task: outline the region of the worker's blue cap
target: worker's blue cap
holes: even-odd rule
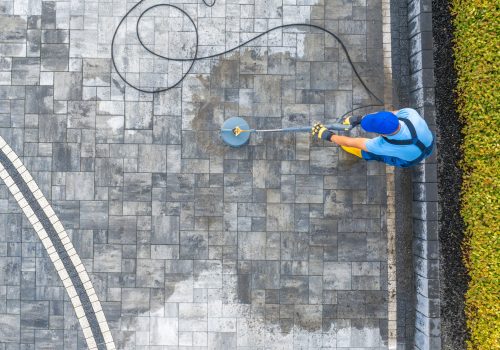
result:
[[[393,113],[386,111],[382,111],[364,116],[361,121],[361,125],[364,130],[368,132],[373,132],[386,135],[394,133],[398,128],[399,124],[399,120]]]

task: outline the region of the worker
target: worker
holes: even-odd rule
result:
[[[408,167],[417,164],[427,157],[432,153],[434,141],[433,136],[425,121],[415,109],[406,108],[396,111],[381,111],[363,116],[345,118],[344,123],[353,127],[360,125],[366,131],[381,135],[374,138],[352,137],[336,135],[320,123],[313,124],[312,135],[324,140],[335,143],[342,147],[345,151],[365,160],[374,160],[398,167]]]

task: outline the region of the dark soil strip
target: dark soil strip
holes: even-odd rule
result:
[[[440,288],[442,349],[458,350],[466,348],[465,340],[468,336],[464,308],[464,298],[469,279],[462,258],[461,244],[464,238],[464,224],[460,214],[460,192],[462,180],[462,173],[459,167],[461,156],[460,148],[462,141],[462,125],[459,121],[455,101],[455,90],[457,79],[453,57],[453,33],[452,18],[449,11],[450,3],[446,0],[432,0],[433,20],[434,56],[435,73],[437,125],[438,173],[439,202],[441,211],[439,219],[440,263],[441,284]]]

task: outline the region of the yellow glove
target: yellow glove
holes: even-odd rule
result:
[[[330,141],[331,137],[333,134],[332,132],[328,130],[325,126],[318,122],[316,123],[315,123],[311,131],[312,137],[316,136],[320,139]]]

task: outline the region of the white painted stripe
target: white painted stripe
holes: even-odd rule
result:
[[[32,209],[29,205],[27,205],[22,208],[22,209],[27,218],[29,218],[34,215],[34,211]]]
[[[98,301],[97,295],[95,293],[91,295],[89,295],[89,300],[92,302]]]
[[[27,183],[27,185],[32,192],[35,192],[38,188],[38,187],[35,181],[33,180],[31,180],[31,181]]]
[[[21,208],[21,209],[25,207],[28,203],[25,199],[21,192],[18,192],[14,197]]]
[[[5,155],[8,155],[11,151],[12,153],[12,151],[11,147],[7,144],[6,144],[2,147],[2,151],[3,151]]]
[[[9,188],[12,195],[14,196],[20,192],[20,191],[17,185],[15,183]]]
[[[71,256],[77,254],[76,250],[72,247],[68,249],[68,254],[71,258]]]
[[[78,319],[84,317],[85,317],[85,313],[83,308],[82,306],[78,306],[74,308],[75,312],[76,315]]]
[[[84,336],[86,339],[93,338],[93,336],[90,326],[86,328],[84,328],[82,329]]]
[[[66,290],[70,287],[73,286],[72,282],[70,278],[69,278],[62,280],[64,286]]]
[[[88,338],[90,339],[86,339],[89,350],[97,349],[97,345],[94,339],[95,338]]]
[[[53,210],[50,206],[47,206],[43,209],[49,220],[50,218],[52,223],[52,217],[54,217],[57,222],[57,218],[54,211]],[[46,200],[45,198],[42,198],[38,201],[40,205],[42,204],[40,202],[43,200],[47,201]],[[43,208],[43,206],[41,207]]]
[[[59,221],[56,215],[54,213],[53,215],[49,217],[48,215],[47,215],[49,219],[49,220],[53,226],[56,222],[58,222]],[[48,208],[50,208],[49,206]]]
[[[104,316],[104,312],[103,314],[102,310],[99,310],[95,312],[96,317],[98,322],[100,323],[102,322],[106,322],[106,320]]]
[[[48,256],[49,255],[55,253],[56,251],[54,247],[51,248],[50,247],[47,251]],[[43,232],[47,237],[47,234],[44,229]]]
[[[70,257],[70,258],[74,265],[76,267],[81,265],[81,261],[78,255],[74,255]],[[83,270],[85,270],[84,267]],[[82,266],[83,268],[83,265]]]
[[[65,269],[58,271],[58,273],[61,279],[62,280],[70,279],[70,281],[72,280],[69,277],[69,275]]]
[[[47,237],[48,237],[48,236],[47,232],[43,229],[37,232],[37,234],[40,239],[41,240]],[[55,250],[53,247],[52,249],[48,249],[47,252],[50,256],[50,254],[52,250],[55,251]]]
[[[83,283],[85,284],[86,282],[90,281],[90,279],[87,272],[85,271],[84,271],[79,274],[79,275],[82,282]]]
[[[49,237],[46,238],[42,240],[42,244],[44,245],[45,249],[49,249],[48,248],[53,246],[51,241]]]
[[[20,167],[21,169],[22,163],[21,161],[18,157],[14,162],[13,160],[13,164],[18,171],[19,171]]]
[[[108,330],[107,332],[103,332],[103,336],[105,343],[109,343],[113,341],[113,339],[110,332]]]
[[[33,191],[33,195],[37,200],[43,197],[43,196],[42,192],[38,189],[34,192]]]
[[[58,234],[64,231],[64,228],[60,222],[56,222],[53,226],[56,231]]]
[[[8,176],[4,179],[3,179],[7,187],[9,187],[10,190],[10,187],[14,184],[14,180],[9,176]]]
[[[100,325],[100,326],[102,332],[106,332],[110,331],[108,325],[106,321],[104,321],[99,323]]]
[[[75,268],[78,273],[80,273],[86,270],[85,269],[85,268],[83,264],[78,264],[80,265],[76,265]]]
[[[21,174],[22,178],[26,181],[24,182],[28,182],[32,180],[33,180],[33,179],[29,172],[27,171],[26,171]]]
[[[46,206],[47,207],[49,204],[45,197],[43,197],[38,200],[38,201],[40,205],[44,210]]]
[[[59,271],[65,268],[64,267],[64,266],[61,260],[59,259],[55,261],[53,261],[55,269],[57,270],[55,271]]]
[[[34,215],[28,218],[28,219],[32,224],[33,227],[36,232],[38,232],[43,229],[43,227],[41,223],[39,222],[37,217],[35,216],[37,215]]]
[[[13,152],[10,152],[7,156],[10,161],[13,162],[17,159],[18,159],[18,158],[15,152],[11,151]]]
[[[80,324],[82,328],[83,329],[89,327],[90,327],[90,325],[87,318],[83,318],[79,320]]]

